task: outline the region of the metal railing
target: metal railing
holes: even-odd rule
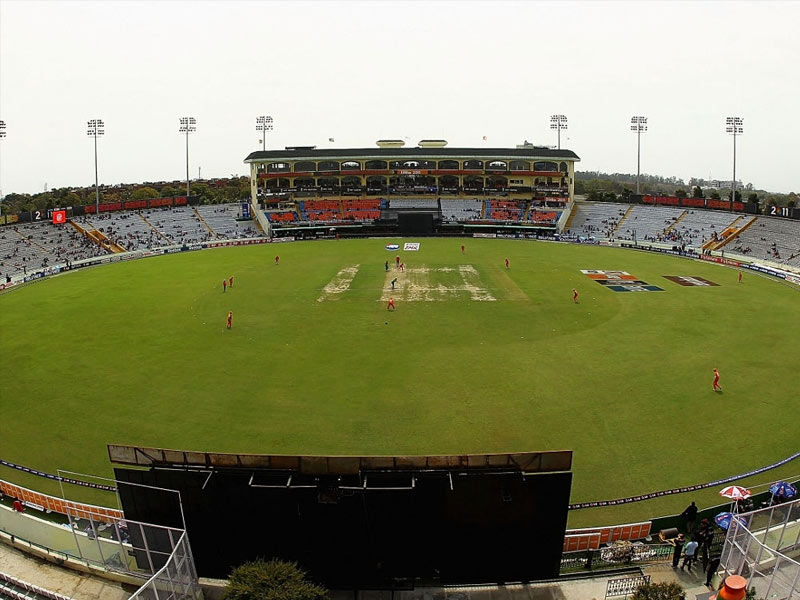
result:
[[[199,600],[202,596],[187,535],[184,530],[177,541],[171,554],[162,567],[136,592],[131,596],[129,600]]]
[[[650,564],[666,563],[671,561],[674,546],[667,544],[646,544],[638,542],[624,542],[593,550],[564,553],[561,560],[560,575],[580,572],[610,570]]]
[[[729,574],[741,575],[747,579],[749,588],[755,588],[758,598],[800,599],[800,563],[789,555],[797,556],[800,549],[800,500],[736,515],[729,528],[721,558],[721,567]]]

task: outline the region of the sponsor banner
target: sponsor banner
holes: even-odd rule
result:
[[[399,249],[399,244],[387,244],[385,247],[386,250],[391,251],[395,251]]]
[[[663,277],[679,285],[690,287],[694,286],[699,287],[717,286],[719,285],[702,277],[686,276],[670,276],[664,275]]]
[[[404,243],[403,251],[418,251],[420,247],[420,243]]]
[[[475,238],[495,238],[498,236],[494,233],[474,233],[473,236]]]
[[[52,214],[52,224],[64,224],[66,221],[66,210],[55,210]]]
[[[648,493],[640,495],[608,500],[578,503],[569,505],[569,510],[618,505],[642,501],[669,495],[682,493],[715,487],[762,473],[782,466],[800,457],[800,452],[798,452],[778,462],[741,474],[710,482]]]
[[[703,260],[737,267],[742,266],[742,264],[738,261],[721,257],[702,254],[699,257]]]
[[[786,274],[786,280],[796,285],[800,285],[800,277],[794,276],[795,275],[790,275]]]

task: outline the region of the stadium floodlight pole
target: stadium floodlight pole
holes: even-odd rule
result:
[[[273,118],[270,116],[263,115],[265,116],[258,116],[256,120],[256,130],[262,132],[262,148],[265,152],[266,146],[266,131],[273,131]]]
[[[640,143],[641,133],[647,131],[647,117],[641,116],[633,116],[631,119],[631,130],[637,132],[637,169],[636,190],[636,194],[640,195]]]
[[[734,206],[736,182],[736,136],[743,134],[743,119],[739,117],[726,117],[726,133],[733,135],[733,178],[731,184],[731,196],[730,209],[732,213],[734,210]]]
[[[97,146],[97,137],[104,135],[104,122],[100,119],[92,119],[87,122],[87,135],[94,138],[94,153],[95,175],[96,203],[96,208],[95,215],[99,215],[99,194],[98,171]]]
[[[6,137],[6,125],[4,120],[0,120],[0,140]],[[2,187],[0,184],[0,215],[2,215],[2,202],[3,198],[2,191]],[[0,173],[2,165],[0,162]]]
[[[189,181],[190,183],[189,174],[189,142],[188,144],[189,134],[196,131],[196,119],[193,117],[181,117],[179,121],[180,121],[179,133],[184,133],[186,138],[186,189],[187,201],[190,194]]]
[[[560,133],[562,129],[565,130],[567,129],[567,120],[566,116],[562,114],[552,115],[550,118],[550,128],[558,131],[558,148],[560,151]]]

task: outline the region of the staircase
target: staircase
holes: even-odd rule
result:
[[[734,226],[739,222],[746,217],[740,216],[724,231],[722,239],[718,240],[711,240],[703,245],[703,249],[718,250],[724,247],[756,222],[757,217],[753,216],[749,221],[742,226],[737,228]]]
[[[673,230],[678,223],[688,214],[688,210],[684,210],[682,214],[668,227],[664,230],[665,235],[666,234]]]
[[[634,205],[630,205],[623,216],[618,222],[617,225],[609,237],[613,238],[616,233],[631,213],[633,211]]]

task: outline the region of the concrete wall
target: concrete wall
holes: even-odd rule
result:
[[[4,505],[0,505],[0,529],[11,535],[46,548],[96,563],[102,563],[135,570],[135,562],[128,552],[131,548],[130,544],[125,544],[105,538],[90,539],[85,532],[73,532],[71,528],[44,520],[32,514],[29,508],[27,513],[19,513]]]

